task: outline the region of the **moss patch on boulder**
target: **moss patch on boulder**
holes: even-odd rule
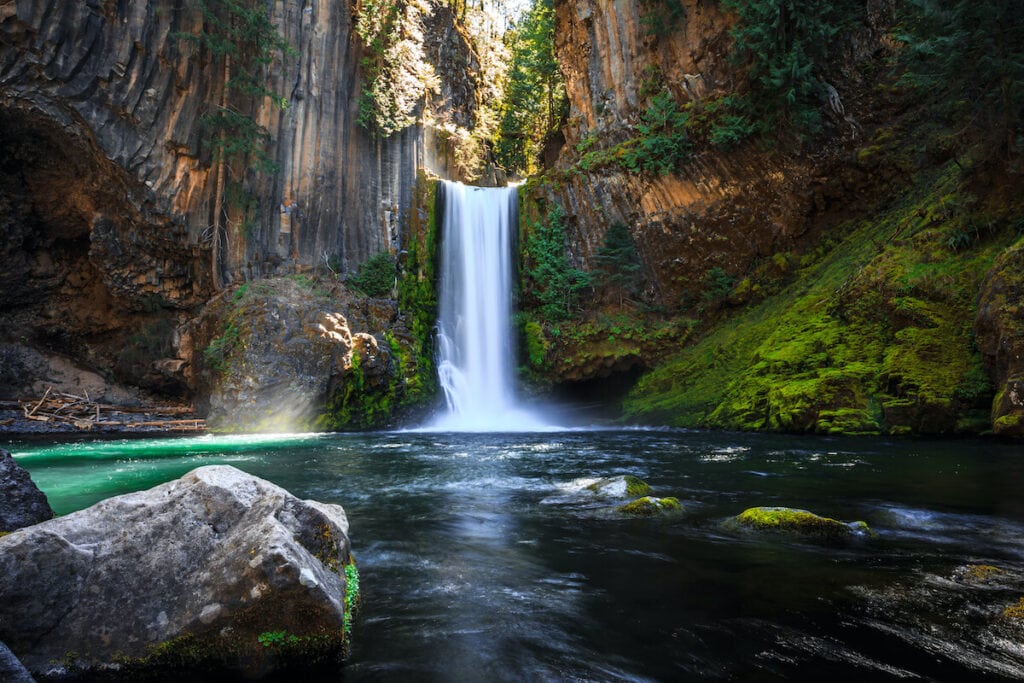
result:
[[[680,513],[684,510],[679,500],[675,497],[659,498],[645,496],[615,508],[618,512],[634,516],[649,517],[657,515],[676,513]]]
[[[1012,227],[1020,207],[985,207],[961,186],[959,171],[951,164],[893,201],[886,210],[834,227],[815,250],[803,255],[791,282],[775,294],[725,320],[640,379],[623,404],[626,419],[670,426],[833,434],[977,432],[988,428],[993,389],[972,332],[981,282],[1000,254],[1018,238]],[[996,425],[1001,433],[1012,433],[1017,426],[1009,418]],[[950,240],[961,233],[971,237],[964,244]],[[1016,412],[1003,408],[995,418]]]
[[[651,491],[651,487],[641,479],[633,475],[624,475],[600,479],[588,485],[585,489],[601,497],[616,497],[620,498],[629,497],[633,498],[648,495]]]
[[[726,521],[728,527],[760,531],[778,531],[834,539],[848,538],[858,535],[875,535],[866,522],[858,521],[848,523],[815,514],[806,510],[784,507],[753,507]]]

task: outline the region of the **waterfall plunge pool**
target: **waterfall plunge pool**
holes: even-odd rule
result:
[[[389,433],[123,440],[68,443],[16,442],[6,444],[62,515],[120,493],[147,488],[206,464],[230,464],[282,486],[301,497],[342,504],[350,517],[352,545],[362,576],[364,606],[356,621],[352,656],[340,672],[324,672],[324,681],[493,681],[852,680],[1018,680],[1024,677],[1024,625],[1001,614],[1024,595],[1024,460],[1019,446],[987,442],[792,437],[776,435],[632,430],[499,434]],[[840,546],[786,536],[741,534],[722,528],[721,521],[755,505],[787,505],[846,520],[863,519],[879,534]],[[650,483],[656,496],[678,496],[686,511],[680,516],[637,520],[611,510],[617,502],[596,499],[581,486],[588,479],[633,473]],[[992,565],[1001,571],[982,582],[969,580],[968,566]]]

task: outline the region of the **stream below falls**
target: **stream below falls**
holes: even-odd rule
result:
[[[349,516],[354,554],[360,568],[364,603],[355,623],[353,653],[341,671],[324,672],[324,681],[472,681],[885,680],[988,681],[1024,679],[1024,623],[1001,616],[1024,595],[1024,454],[1019,446],[989,442],[795,437],[775,435],[635,430],[513,434],[386,433],[91,441],[77,443],[7,442],[61,515],[112,495],[147,488],[206,464],[230,464],[280,485],[301,497],[342,504]],[[744,533],[723,529],[721,521],[755,505],[788,505],[844,520],[865,520],[878,535],[836,546],[785,535]],[[686,511],[675,517],[633,519],[612,510],[619,501],[599,500],[584,488],[586,480],[623,474],[637,475],[653,486],[655,496],[678,496]],[[970,565],[991,565],[1001,570],[980,581],[970,578]]]

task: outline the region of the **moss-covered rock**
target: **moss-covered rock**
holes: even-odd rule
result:
[[[986,584],[1005,576],[1007,572],[1000,568],[992,565],[976,564],[961,566],[953,573],[953,578],[961,583],[972,584]]]
[[[651,487],[638,477],[631,475],[622,475],[597,480],[586,486],[586,490],[591,492],[600,497],[608,497],[619,498],[644,496],[650,493]]]
[[[245,283],[210,302],[185,335],[193,349],[191,356],[196,389],[208,407],[207,424],[213,431],[323,431],[378,428],[393,424],[402,411],[429,397],[429,383],[419,381],[417,342],[407,328],[395,300],[371,299],[347,290],[336,278],[296,275]]]
[[[993,393],[984,360],[974,342],[975,301],[986,272],[1015,238],[1011,218],[977,204],[961,185],[959,172],[952,164],[895,200],[885,212],[838,226],[820,248],[805,255],[802,268],[782,290],[709,330],[697,344],[683,348],[640,380],[623,403],[630,420],[674,426],[835,434],[976,432],[988,428],[987,412]],[[1004,320],[990,336],[997,340],[1011,337],[1016,298],[995,294],[1016,291],[1019,270],[1005,267],[1003,280],[991,280],[991,319]],[[1002,434],[1017,429],[1017,407],[1004,398],[994,416]],[[950,241],[965,231],[972,236],[965,244]],[[1018,204],[1001,212],[1021,211]],[[1008,267],[1013,258],[1000,256]]]
[[[753,507],[726,521],[726,526],[730,528],[758,531],[776,531],[832,539],[842,539],[856,536],[875,535],[865,522],[857,521],[848,523],[815,514],[806,510],[784,507]]]
[[[1007,607],[1003,610],[1002,615],[1004,619],[1011,620],[1017,622],[1024,622],[1024,596],[1015,604]]]
[[[672,514],[677,514],[683,511],[682,505],[678,499],[674,497],[658,498],[648,496],[644,496],[616,508],[618,512],[625,514],[634,516],[649,517],[657,515]]]

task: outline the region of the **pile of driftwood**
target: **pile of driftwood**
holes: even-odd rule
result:
[[[18,401],[25,418],[35,421],[66,424],[82,430],[90,430],[95,427],[124,429],[143,428],[159,428],[171,431],[199,431],[205,429],[205,420],[196,418],[172,419],[176,416],[190,415],[194,410],[190,407],[175,406],[155,407],[131,407],[102,404],[91,400],[88,395],[81,396],[55,391],[50,386],[39,400]]]

